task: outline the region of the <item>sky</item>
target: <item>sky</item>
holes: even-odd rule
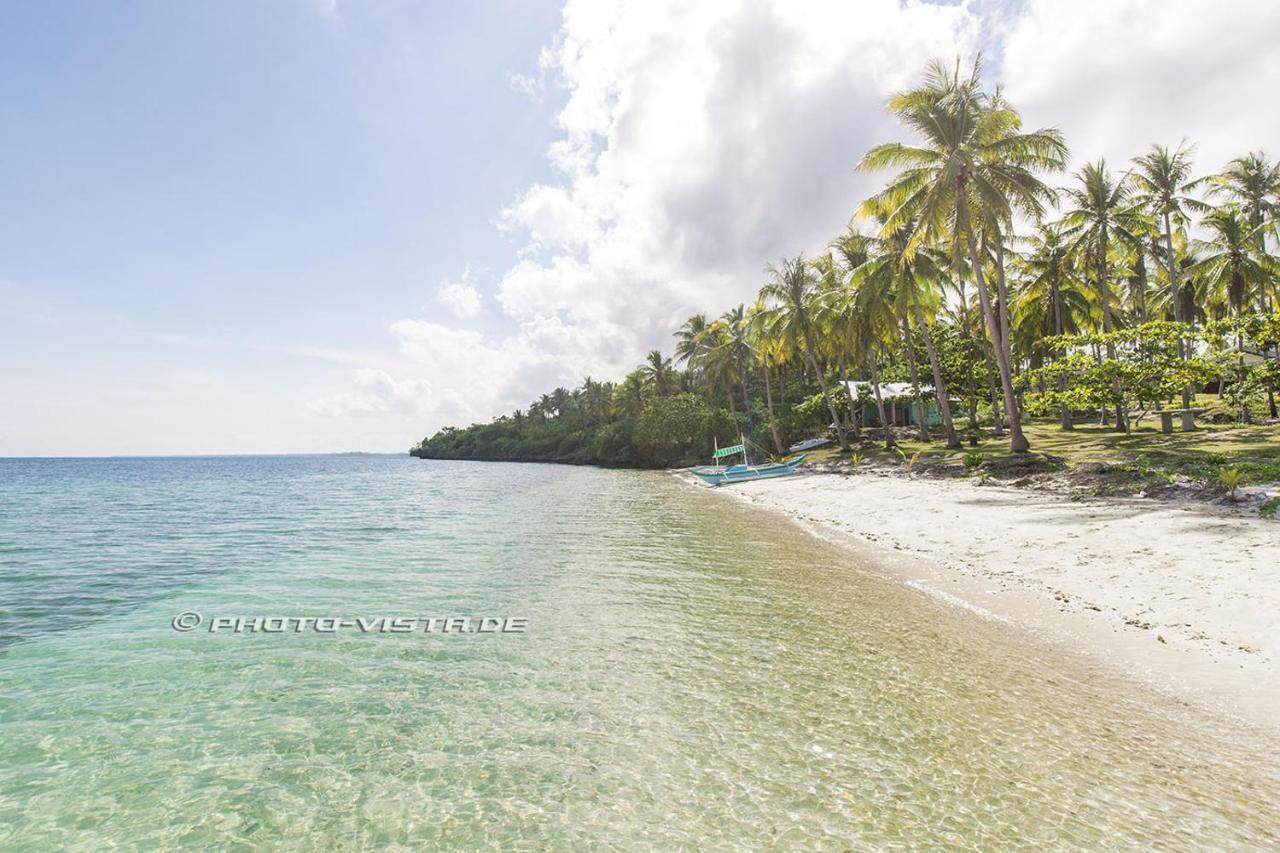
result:
[[[402,451],[439,427],[483,421],[587,376],[617,381],[654,346],[670,353],[673,331],[693,312],[717,313],[754,297],[766,262],[823,249],[883,178],[853,171],[871,144],[909,138],[882,109],[888,95],[917,81],[928,59],[984,56],[986,75],[1022,113],[1027,128],[1054,126],[1065,132],[1074,165],[1104,157],[1119,169],[1153,143],[1197,142],[1196,167],[1209,172],[1249,149],[1280,156],[1280,5],[1266,0],[840,0],[413,2],[406,0],[229,0],[217,3],[59,1],[0,5],[0,456]]]

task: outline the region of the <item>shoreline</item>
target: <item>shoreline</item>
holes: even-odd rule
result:
[[[1012,627],[1179,700],[1280,734],[1274,710],[1280,705],[1280,545],[1280,524],[1203,505],[1116,499],[1079,501],[1013,487],[910,478],[887,472],[842,475],[816,474],[739,483],[711,491],[785,518],[805,532],[863,556],[886,577],[946,605]],[[691,486],[706,488],[679,474]]]

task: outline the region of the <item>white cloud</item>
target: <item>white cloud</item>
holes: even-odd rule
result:
[[[1103,156],[1118,169],[1126,168],[1130,158],[1147,150],[1153,142],[1174,146],[1184,137],[1197,144],[1196,167],[1203,173],[1221,168],[1228,159],[1253,149],[1267,148],[1274,157],[1280,147],[1280,112],[1270,107],[1280,82],[1280,4],[1253,0],[1107,0],[1028,0],[1025,10],[1004,29],[1002,74],[1009,99],[1022,111],[1029,125],[1055,125],[1065,133],[1076,165]]]
[[[468,319],[476,317],[481,313],[483,306],[481,294],[471,282],[471,272],[469,267],[466,267],[459,281],[441,281],[436,292],[436,300],[459,318]]]
[[[330,417],[357,417],[389,414],[416,414],[422,409],[429,391],[429,385],[421,380],[398,381],[383,370],[366,368],[352,371],[352,390],[323,399],[312,406],[317,414]]]

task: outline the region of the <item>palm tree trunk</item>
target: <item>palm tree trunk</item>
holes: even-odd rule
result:
[[[1005,432],[1001,415],[1002,407],[1002,402],[997,379],[994,352],[994,348],[984,336],[982,342],[983,356],[986,368],[989,398],[992,406],[993,426],[993,435],[997,437],[1003,436]]]
[[[781,456],[784,452],[783,445],[776,421],[770,379],[770,371],[768,363],[762,363],[762,370],[764,374],[767,412],[771,432],[776,452]]]
[[[750,402],[747,374],[744,368],[740,350],[736,353],[735,360],[740,382],[742,389],[744,409],[747,417],[748,431],[754,427],[754,420]]]
[[[912,295],[917,323],[920,327],[934,379],[935,391],[946,438],[946,446],[950,449],[961,449],[961,444],[954,428],[947,391],[931,336],[917,294],[913,287]]]
[[[854,438],[861,441],[861,427],[854,411],[853,400],[853,396],[850,392],[849,378],[847,372],[845,358],[843,352],[839,357],[839,367],[841,379],[844,384],[846,395],[849,399],[849,412],[851,431]]]
[[[1096,271],[1099,289],[1103,305],[1103,320],[1104,334],[1109,335],[1113,330],[1113,324],[1110,287],[1106,261],[1108,244],[1106,232],[1102,230],[1096,261]],[[1128,433],[1127,417],[1123,403],[1116,403],[1116,431]],[[1106,345],[1107,358],[1113,362],[1116,358],[1115,343],[1108,338]],[[1119,396],[1120,387],[1119,380],[1115,380],[1115,387]]]
[[[975,283],[986,323],[994,344],[1002,388],[1005,411],[1010,433],[1011,451],[1015,453],[1025,453],[1029,451],[1029,444],[1022,431],[1020,413],[1013,388],[1008,343],[1000,336],[1000,327],[994,311],[978,257],[978,250],[969,216],[966,188],[960,185],[957,205],[961,226],[967,241],[974,270]]]
[[[1057,279],[1051,280],[1050,291],[1054,325],[1054,333],[1056,337],[1063,334],[1061,295],[1059,289]],[[1060,420],[1061,430],[1070,431],[1074,429],[1071,410],[1065,401],[1060,403]],[[1057,389],[1060,394],[1066,391],[1066,378],[1061,376],[1057,379]]]
[[[978,395],[977,386],[975,382],[973,366],[968,359],[974,351],[974,345],[967,298],[965,278],[961,271],[961,261],[959,240],[953,240],[953,271],[958,285],[963,337],[966,345],[966,392],[968,399],[968,419],[970,432],[976,436],[979,429],[977,415]]]
[[[904,314],[901,319],[901,323],[905,348],[907,355],[914,395],[916,402],[918,415],[917,420],[918,436],[921,441],[926,443],[930,441],[930,437],[924,423],[925,417],[925,409],[919,383],[917,364],[914,353],[914,348],[907,316]]]
[[[870,356],[871,379],[880,422],[883,432],[886,450],[892,449],[896,443],[886,416],[879,380],[877,357],[873,347]]]
[[[819,371],[813,348],[811,333],[806,323],[803,332],[805,340],[807,359],[820,386],[822,394],[827,405],[835,426],[841,450],[846,451],[850,450],[846,434],[831,396],[828,391],[823,373]]]
[[[1165,242],[1167,271],[1174,307],[1175,321],[1184,323],[1184,315],[1176,260],[1172,243],[1171,222],[1168,210],[1163,213],[1164,238]],[[1182,407],[1187,409],[1191,407],[1192,388],[1188,385],[1182,389]],[[1179,357],[1185,360],[1187,356],[1187,346],[1183,339],[1179,338],[1178,345]]]

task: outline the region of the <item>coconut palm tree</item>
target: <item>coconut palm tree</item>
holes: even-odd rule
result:
[[[1012,266],[1022,281],[1012,305],[1014,334],[1030,347],[1042,337],[1080,333],[1089,315],[1091,306],[1083,282],[1080,278],[1071,249],[1057,225],[1041,224],[1034,235],[1026,239],[1027,252],[1016,259]],[[1062,430],[1074,429],[1070,408],[1064,402],[1059,410]],[[1064,384],[1058,390],[1065,390]]]
[[[1260,249],[1265,252],[1268,232],[1274,237],[1277,232],[1277,224],[1280,220],[1280,162],[1271,162],[1262,150],[1232,159],[1223,172],[1211,178],[1211,194],[1225,195],[1239,201],[1251,227],[1255,228]],[[1275,418],[1279,416],[1274,392],[1268,387],[1267,396],[1270,417]],[[1275,303],[1264,295],[1258,307],[1260,312],[1269,313]],[[1270,227],[1262,228],[1269,221]]]
[[[837,367],[841,384],[848,390],[850,386],[849,363],[857,361],[850,317],[848,313],[848,294],[847,271],[836,259],[833,252],[829,251],[814,259],[811,264],[817,277],[817,292],[810,318],[815,330],[815,338],[826,359]],[[855,439],[861,439],[861,427],[850,397],[849,420],[847,424]]]
[[[885,190],[865,203],[862,212],[889,211],[881,233],[887,237],[903,227],[910,227],[909,252],[929,241],[950,246],[950,239],[962,238],[970,259],[986,325],[996,353],[1013,452],[1026,452],[1030,447],[1022,431],[1020,414],[1013,385],[1010,353],[979,258],[978,229],[994,233],[1009,230],[1016,213],[1038,220],[1055,195],[1035,174],[1062,169],[1067,151],[1060,133],[1052,128],[1023,134],[1020,115],[998,94],[985,93],[979,81],[981,66],[979,59],[967,75],[936,61],[930,64],[923,86],[893,96],[887,108],[922,139],[920,146],[892,143],[876,146],[860,161],[860,170],[902,169]],[[1001,310],[1007,312],[1007,296],[997,293]]]
[[[892,305],[903,331],[905,350],[914,385],[918,388],[911,323],[913,319],[924,344],[933,376],[936,395],[948,447],[957,450],[961,445],[955,430],[950,408],[947,389],[938,355],[924,310],[927,303],[932,311],[940,292],[934,285],[942,280],[949,262],[944,253],[928,246],[920,246],[913,251],[910,247],[913,230],[909,223],[890,234],[866,239],[866,253],[868,260],[854,272],[853,282],[857,290],[868,284],[874,294],[891,293]],[[921,417],[919,425],[922,440],[929,440],[924,427],[924,407],[919,399]],[[888,215],[881,210],[880,219]]]
[[[718,322],[724,331],[723,345],[728,351],[734,375],[742,391],[742,399],[749,429],[755,424],[750,399],[749,372],[747,368],[750,358],[744,305],[740,304],[721,315]]]
[[[1154,145],[1149,153],[1133,159],[1134,168],[1129,177],[1134,189],[1133,201],[1145,208],[1160,225],[1164,242],[1166,270],[1171,294],[1177,294],[1180,290],[1178,266],[1173,243],[1174,224],[1183,225],[1188,219],[1188,210],[1205,210],[1207,205],[1187,194],[1204,181],[1191,179],[1193,146],[1188,146],[1185,139],[1173,152],[1161,145]],[[1174,299],[1175,320],[1181,322],[1187,319],[1182,313],[1182,300]],[[1183,391],[1183,405],[1187,408],[1190,404],[1191,388]],[[1180,344],[1184,355],[1186,346]]]
[[[727,324],[720,319],[708,325],[704,338],[704,350],[698,361],[700,375],[709,392],[723,391],[730,412],[736,417],[737,411],[734,399],[734,390],[739,377],[736,351],[732,334]]]
[[[1273,163],[1268,160],[1264,152],[1258,151],[1233,159],[1223,172],[1210,178],[1210,194],[1218,196],[1224,195],[1238,201],[1251,227],[1257,230],[1270,220],[1270,227],[1259,232],[1258,237],[1265,237],[1267,232],[1275,233],[1276,225],[1280,220],[1280,162]]]
[[[746,312],[745,319],[747,343],[750,351],[759,365],[764,379],[767,416],[776,453],[780,455],[784,453],[784,446],[776,418],[772,390],[771,373],[773,368],[785,362],[786,350],[782,337],[775,332],[776,314],[768,309],[763,300],[757,299]]]
[[[613,395],[613,404],[616,410],[626,416],[637,417],[641,414],[652,396],[652,381],[647,371],[643,368],[638,368],[627,375],[624,380],[615,387]]]
[[[1280,262],[1259,248],[1259,231],[1270,224],[1266,221],[1257,226],[1251,225],[1242,207],[1236,204],[1229,204],[1209,212],[1200,222],[1210,235],[1209,239],[1192,241],[1200,258],[1187,269],[1199,281],[1207,306],[1223,308],[1237,316],[1242,316],[1255,297],[1260,301],[1264,295],[1271,296],[1280,275]]]
[[[646,363],[643,368],[652,382],[654,390],[657,396],[664,397],[671,393],[675,379],[671,360],[663,357],[659,350],[651,350],[646,357]]]
[[[790,259],[784,258],[780,267],[767,265],[765,270],[771,279],[761,288],[760,297],[778,309],[777,324],[778,333],[785,337],[803,344],[804,355],[818,382],[834,424],[841,449],[847,451],[849,447],[845,430],[816,357],[814,326],[811,316],[817,294],[817,282],[812,268],[800,254]]]
[[[700,313],[691,316],[675,334],[677,341],[675,349],[675,358],[677,362],[685,363],[690,369],[696,368],[699,358],[705,353],[707,331],[709,324],[705,314]]]
[[[1063,195],[1076,206],[1063,215],[1064,236],[1071,241],[1072,248],[1091,266],[1102,315],[1102,332],[1107,335],[1114,330],[1116,307],[1111,286],[1111,262],[1114,246],[1119,242],[1137,240],[1135,231],[1142,228],[1142,210],[1132,197],[1133,190],[1127,174],[1116,180],[1103,159],[1095,163],[1089,163],[1076,173],[1077,185],[1064,188]],[[1119,403],[1116,409],[1116,430],[1127,433],[1127,414]],[[1116,355],[1115,345],[1109,339],[1106,345],[1107,358],[1114,359]]]

